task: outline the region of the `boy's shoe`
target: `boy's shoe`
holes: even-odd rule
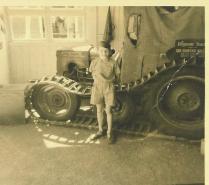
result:
[[[95,140],[101,138],[103,135],[104,137],[104,132],[102,131],[98,131],[92,138],[92,140]]]
[[[109,144],[114,144],[115,142],[115,138],[112,133],[111,134],[107,134],[108,145]]]

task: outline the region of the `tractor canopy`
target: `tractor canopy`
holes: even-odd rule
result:
[[[166,57],[162,57],[167,51],[175,46],[176,40],[185,40],[191,39],[204,40],[205,36],[205,28],[204,24],[205,20],[204,7],[178,7],[174,8],[164,7],[124,7],[124,12],[125,34],[122,58],[121,81],[124,83],[126,83],[140,79],[145,75],[150,72],[155,71],[156,67],[162,66],[164,63],[169,62]]]

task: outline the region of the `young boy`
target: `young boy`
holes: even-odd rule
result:
[[[104,41],[101,41],[99,47],[99,57],[91,62],[91,64],[89,70],[92,74],[94,81],[92,89],[90,104],[96,105],[97,109],[97,117],[99,130],[96,134],[93,139],[96,139],[102,136],[103,136],[103,128],[104,114],[103,115],[104,107],[106,112],[107,118],[107,125],[108,127],[107,132],[107,136],[108,142],[109,144],[113,143],[112,124],[112,114],[111,109],[115,102],[115,97],[114,86],[113,82],[118,78],[120,71],[119,67],[116,63],[111,57],[111,48],[109,43]]]

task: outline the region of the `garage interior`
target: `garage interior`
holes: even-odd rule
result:
[[[1,148],[0,153],[0,185],[53,185],[57,184],[64,185],[125,185],[129,184],[138,185],[196,185],[204,184],[205,179],[204,148],[204,137],[196,140],[166,135],[161,133],[154,129],[148,133],[135,136],[118,132],[116,144],[112,145],[107,144],[106,137],[91,142],[90,137],[97,131],[93,129],[86,129],[55,125],[49,121],[42,123],[30,118],[25,110],[25,90],[31,80],[41,79],[45,76],[57,74],[57,50],[94,46],[96,49],[104,36],[108,11],[110,10],[114,33],[111,47],[118,51],[122,49],[127,29],[124,25],[124,7],[120,6],[83,6],[9,6],[0,7],[0,144]],[[68,26],[67,32],[56,32],[56,21]],[[139,122],[146,125],[147,120],[143,120],[144,116],[138,116]]]

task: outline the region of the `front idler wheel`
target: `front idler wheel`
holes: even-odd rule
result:
[[[54,84],[42,83],[44,84],[37,84],[34,88],[34,90],[32,96],[32,101],[34,108],[40,116],[41,117],[45,119],[59,121],[64,121],[70,119],[72,119],[75,115],[78,109],[79,105],[79,98],[77,95],[67,92],[65,89]]]

